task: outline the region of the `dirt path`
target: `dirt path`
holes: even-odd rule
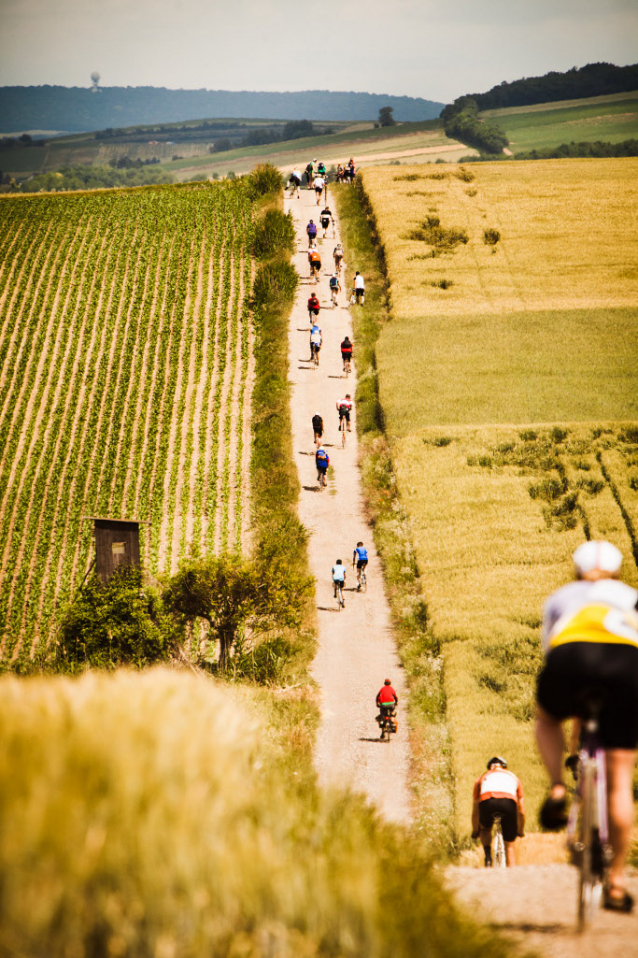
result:
[[[356,377],[343,378],[339,345],[345,334],[353,335],[345,293],[340,294],[340,306],[334,309],[329,306],[328,280],[336,238],[318,242],[323,264],[319,286],[309,283],[305,226],[311,217],[317,222],[320,209],[316,204],[314,192],[301,190],[301,198],[285,199],[286,210],[291,210],[297,227],[298,247],[294,263],[302,279],[290,321],[289,351],[292,398],[293,450],[302,488],[299,503],[300,518],[311,534],[309,545],[311,570],[317,580],[316,593],[318,610],[319,646],[312,672],[322,691],[322,711],[315,761],[322,785],[349,784],[369,797],[389,820],[407,822],[410,816],[407,780],[409,759],[407,730],[402,720],[406,710],[399,711],[400,728],[390,743],[379,743],[374,699],[385,677],[390,677],[401,701],[405,701],[406,692],[393,640],[389,609],[384,592],[381,566],[365,516],[357,464],[357,441],[355,429],[347,436],[347,449],[341,449],[336,404],[345,392],[355,395]],[[325,445],[332,462],[328,488],[321,491],[317,486],[311,420],[315,411],[323,415]],[[309,327],[306,301],[315,288],[322,306],[319,323],[324,334],[320,365],[316,370],[309,362]],[[355,592],[356,577],[351,567],[352,551],[358,540],[362,540],[369,550],[368,589],[366,595]],[[331,569],[337,558],[342,558],[348,571],[344,610],[339,613],[332,593]]]
[[[445,873],[447,885],[457,892],[458,901],[467,908],[476,919],[490,922],[544,958],[635,958],[638,954],[638,918],[635,914],[627,916],[599,910],[590,928],[583,935],[576,933],[577,870],[568,864],[549,864],[499,870],[449,867]],[[638,898],[638,874],[634,871],[628,882],[628,889]]]

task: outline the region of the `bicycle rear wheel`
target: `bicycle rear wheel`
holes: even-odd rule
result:
[[[367,577],[365,571],[362,571],[361,576],[361,591],[366,593],[367,589]]]
[[[494,866],[498,868],[506,868],[506,856],[501,824],[499,820],[496,824],[494,847]]]

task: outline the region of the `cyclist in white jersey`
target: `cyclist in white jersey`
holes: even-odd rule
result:
[[[475,783],[473,793],[472,828],[472,838],[480,838],[484,849],[485,867],[491,867],[492,863],[491,849],[492,829],[495,816],[499,816],[505,845],[506,861],[509,867],[516,865],[515,845],[516,838],[524,836],[525,811],[522,787],[519,779],[508,769],[506,760],[496,755],[487,762],[487,770]]]

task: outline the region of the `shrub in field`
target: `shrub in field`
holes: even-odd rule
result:
[[[158,596],[144,586],[141,570],[126,568],[115,573],[105,586],[96,576],[90,579],[62,617],[59,644],[56,651],[56,665],[60,670],[72,672],[91,667],[112,669],[122,665],[129,665],[141,668],[168,658],[178,633],[171,619],[165,612]]]
[[[458,170],[454,172],[454,176],[460,180],[467,183],[472,182],[475,178],[475,174],[461,166]]]
[[[501,235],[499,231],[493,228],[489,228],[484,231],[483,238],[484,244],[494,246],[500,241]]]
[[[454,285],[454,281],[443,278],[432,281],[430,284],[431,286],[445,290],[453,286]]]
[[[146,674],[88,675],[79,680],[3,680],[0,684],[0,813],[12,827],[0,829],[0,871],[4,877],[0,902],[0,953],[25,958],[84,956],[154,956],[160,958],[231,956],[282,958],[411,958],[426,949],[430,958],[505,958],[511,951],[491,928],[479,928],[461,916],[413,836],[384,822],[359,798],[342,792],[320,793],[312,777],[283,774],[280,741],[289,730],[273,727],[273,709],[267,733],[256,699],[191,675],[158,669]]]
[[[280,636],[251,646],[242,639],[238,640],[229,663],[229,671],[233,679],[246,679],[262,685],[280,685],[283,681],[285,669],[295,652],[293,645]]]
[[[294,222],[290,213],[284,215],[279,209],[272,209],[267,211],[263,219],[256,224],[253,241],[253,253],[258,258],[263,258],[279,253],[292,252],[294,248],[295,236]]]
[[[409,235],[409,239],[423,241],[440,250],[450,250],[460,244],[466,244],[470,241],[467,232],[461,228],[443,228],[437,215],[429,214],[420,227],[411,231]]]
[[[271,306],[275,303],[291,302],[297,287],[299,278],[292,264],[282,260],[266,264],[258,269],[253,285],[253,302],[256,308]]]
[[[238,638],[249,630],[254,633],[280,626],[296,627],[300,625],[302,600],[312,590],[312,579],[274,561],[265,564],[247,560],[238,556],[223,555],[183,561],[176,575],[172,577],[164,594],[164,600],[168,609],[190,622],[200,619],[208,624],[210,640],[219,641],[219,669],[224,672],[228,667],[230,654]]]
[[[284,178],[278,169],[273,165],[269,163],[264,163],[256,166],[251,172],[246,179],[249,193],[253,198],[261,197],[266,195],[278,193],[284,187]]]

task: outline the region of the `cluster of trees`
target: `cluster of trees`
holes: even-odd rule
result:
[[[524,78],[509,83],[504,82],[485,93],[468,95],[477,103],[479,109],[483,110],[597,96],[638,90],[638,64],[622,67],[603,62],[585,65],[581,68],[574,68],[564,73],[552,71],[540,77]]]
[[[210,153],[224,152],[238,147],[263,145],[316,135],[318,131],[310,120],[299,120],[297,121],[290,121],[281,127],[259,127],[252,129],[244,136],[238,139],[227,137],[219,138],[210,148]],[[334,132],[331,128],[322,129],[321,133],[328,134]]]
[[[14,191],[29,193],[44,191],[60,191],[139,186],[153,184],[165,184],[173,182],[173,178],[170,174],[150,169],[148,164],[144,164],[140,161],[129,161],[131,168],[117,169],[106,167],[79,165],[63,168],[58,171],[44,173],[33,177],[20,184],[13,187]]]
[[[160,160],[156,157],[144,160],[138,158],[133,160],[126,155],[118,158],[114,158],[108,161],[108,164],[111,168],[120,170],[125,169],[139,169],[146,166],[159,164]]]
[[[21,136],[16,138],[12,137],[0,137],[0,149],[12,149],[35,146],[42,147],[45,143],[44,139],[35,140],[28,134],[22,134]]]
[[[516,159],[536,159],[589,157],[594,158],[621,157],[638,156],[638,139],[629,139],[618,143],[612,143],[600,141],[590,142],[586,141],[563,144],[555,148],[537,149],[524,153],[516,153]]]
[[[443,110],[441,114],[446,135],[451,138],[457,139],[464,143],[477,149],[481,152],[493,155],[502,153],[504,148],[508,146],[509,142],[504,132],[493,122],[488,122],[479,118],[479,108],[475,99],[469,96],[465,96],[457,99]]]

